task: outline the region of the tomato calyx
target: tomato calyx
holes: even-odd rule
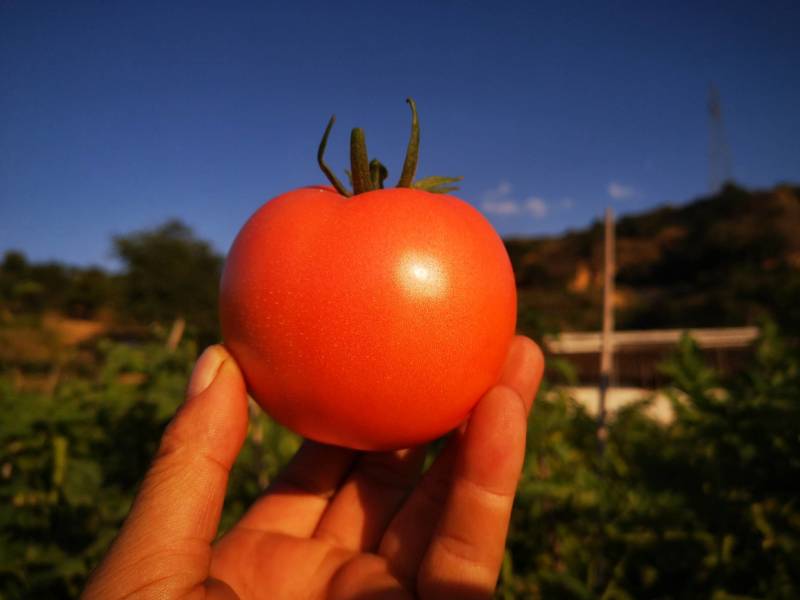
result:
[[[352,193],[347,189],[323,160],[329,135],[335,120],[334,114],[328,122],[317,152],[317,161],[321,169],[335,189],[343,196],[348,197],[375,190],[384,189],[384,182],[388,175],[388,170],[377,158],[369,161],[364,132],[362,128],[354,128],[351,133],[350,148],[351,171],[346,171],[353,188]],[[420,131],[416,104],[412,98],[406,98],[412,113],[411,131],[401,175],[396,187],[414,188],[434,193],[447,193],[459,188],[453,184],[463,179],[461,177],[433,176],[414,181],[419,155]]]
[[[401,174],[397,187],[409,187],[412,185],[418,163],[420,135],[418,116],[415,103],[413,99],[407,98],[407,102],[411,108],[412,118],[411,133]]]

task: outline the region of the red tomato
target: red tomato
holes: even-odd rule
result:
[[[433,439],[456,427],[498,377],[515,329],[516,295],[513,270],[501,239],[478,211],[456,197],[407,188],[381,189],[346,198],[330,188],[310,187],[287,193],[264,204],[243,227],[229,252],[221,284],[221,322],[225,343],[241,367],[253,398],[276,420],[305,437],[322,442],[364,450],[385,450],[413,446]]]

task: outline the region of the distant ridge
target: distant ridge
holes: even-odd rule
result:
[[[755,325],[766,317],[790,329],[787,333],[800,334],[800,186],[781,185],[769,190],[749,191],[729,183],[717,194],[680,206],[666,206],[618,220],[617,227],[618,292],[615,299],[619,329],[642,329]],[[556,237],[506,240],[506,244],[514,266],[519,292],[520,330],[535,334],[556,331],[594,330],[599,328],[602,273],[602,228],[599,221],[588,228]]]

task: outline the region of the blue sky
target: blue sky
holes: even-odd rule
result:
[[[146,2],[0,0],[0,250],[21,249],[34,259],[111,266],[110,237],[178,217],[224,252],[244,221],[262,202],[292,188],[325,181],[315,162],[316,148],[329,115],[336,112],[337,122],[329,144],[329,161],[340,173],[346,166],[349,128],[365,127],[370,152],[388,165],[391,179],[398,175],[410,125],[406,96],[417,99],[422,127],[421,174],[464,175],[459,196],[482,210],[503,235],[544,235],[582,226],[597,218],[608,204],[619,213],[639,212],[664,202],[681,203],[705,194],[709,188],[709,129],[706,102],[711,81],[719,88],[734,180],[752,188],[800,180],[800,4],[793,2],[378,2]]]

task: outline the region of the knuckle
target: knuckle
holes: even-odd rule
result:
[[[506,384],[501,383],[497,385],[492,389],[491,394],[498,399],[510,403],[518,403],[523,406],[523,398],[517,390]]]

